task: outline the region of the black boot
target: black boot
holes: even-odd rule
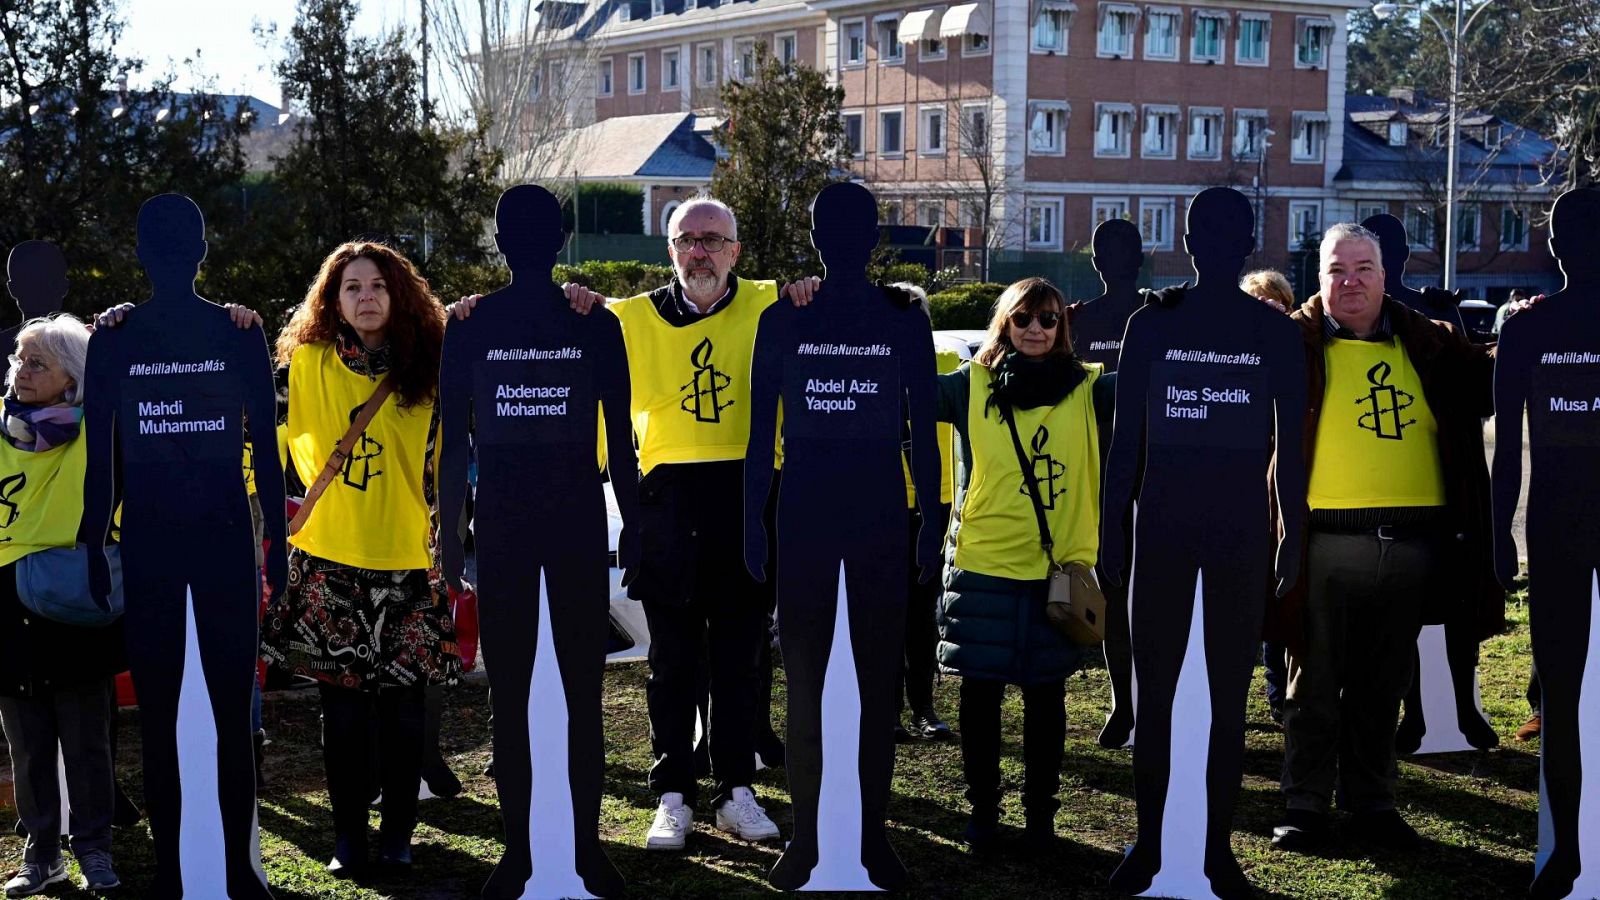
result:
[[[981,809],[974,808],[970,817],[963,836],[964,840],[974,853],[985,853],[994,849],[998,836],[998,810],[993,808]]]
[[[326,867],[329,874],[341,878],[350,878],[358,875],[366,868],[368,851],[365,834],[361,835],[341,835],[337,837],[333,857]]]

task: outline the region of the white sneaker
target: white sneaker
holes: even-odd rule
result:
[[[732,789],[731,796],[716,812],[716,826],[722,831],[735,834],[745,841],[762,841],[779,837],[779,830],[756,801],[752,791],[745,786]]]
[[[692,827],[693,810],[684,804],[682,793],[670,792],[662,796],[652,825],[647,834],[646,848],[652,850],[682,850],[685,846],[686,838]]]

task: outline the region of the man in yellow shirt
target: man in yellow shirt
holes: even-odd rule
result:
[[[1389,848],[1414,847],[1421,839],[1397,812],[1395,736],[1400,703],[1412,681],[1419,628],[1449,606],[1471,609],[1485,636],[1502,620],[1504,595],[1495,582],[1491,564],[1487,474],[1479,418],[1492,414],[1492,355],[1487,347],[1472,344],[1451,325],[1429,319],[1386,296],[1378,236],[1356,224],[1329,227],[1321,246],[1320,292],[1293,314],[1306,346],[1309,398],[1305,427],[1310,525],[1299,586],[1269,611],[1268,635],[1289,644],[1289,682],[1285,709],[1286,757],[1282,785],[1288,809],[1272,840],[1281,850],[1311,850],[1326,838],[1335,782],[1339,785],[1339,807],[1354,817],[1348,833]]]

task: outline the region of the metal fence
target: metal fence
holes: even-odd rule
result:
[[[653,264],[670,265],[666,239],[660,236],[621,234],[573,234],[569,238],[559,261],[572,265],[587,261],[638,261]]]

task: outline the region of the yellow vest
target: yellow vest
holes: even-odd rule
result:
[[[1316,438],[1308,494],[1310,509],[1441,506],[1446,502],[1439,454],[1437,424],[1424,396],[1421,383],[1398,337],[1389,341],[1331,340],[1324,349],[1326,384]]]
[[[631,375],[631,412],[642,472],[647,475],[657,464],[743,459],[748,445],[750,414],[749,385],[756,328],[762,312],[778,298],[776,282],[739,279],[730,305],[715,314],[679,328],[664,320],[647,294],[619,301],[608,306],[621,320]]]
[[[81,435],[66,443],[41,452],[19,450],[7,440],[0,438],[0,565],[9,565],[34,552],[50,548],[75,546],[83,511],[83,491],[86,466],[86,442]]]
[[[1049,576],[1032,502],[1018,462],[1009,427],[996,408],[983,415],[990,392],[990,372],[980,365],[972,364],[966,429],[972,451],[968,484],[956,534],[955,566],[966,571],[1020,580],[1040,580]],[[1099,364],[1085,364],[1089,375],[1056,406],[1014,410],[1018,432],[1032,463],[1052,535],[1054,563],[1076,562],[1091,566],[1097,561],[1100,495],[1100,457],[1092,388],[1103,367]]]
[[[401,411],[394,393],[384,403],[355,446],[340,475],[334,477],[300,532],[289,539],[290,544],[308,553],[337,563],[375,570],[417,570],[431,567],[429,547],[430,517],[423,490],[423,474],[432,413],[431,403]],[[300,346],[291,362],[289,378],[289,413],[286,433],[290,459],[303,485],[311,487],[352,420],[373,393],[377,382],[348,370],[329,341]]]
[[[940,422],[937,426],[937,439],[941,460],[941,503],[948,505],[954,501],[954,425]],[[939,375],[957,371],[962,361],[958,353],[948,350],[938,350],[936,354],[936,370]],[[909,462],[903,459],[902,464],[906,480],[907,508],[916,507],[916,494]]]

